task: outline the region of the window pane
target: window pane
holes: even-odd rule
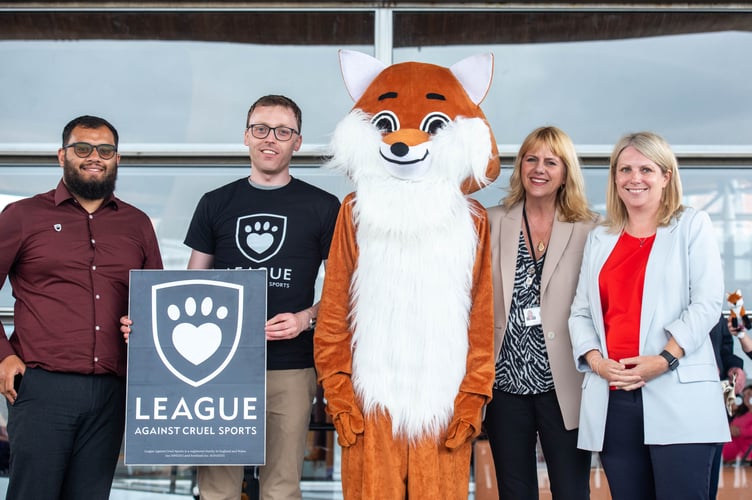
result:
[[[723,261],[725,289],[731,291],[738,288],[752,297],[752,171],[745,169],[706,167],[681,168],[681,175],[683,190],[683,203],[694,208],[707,211],[712,220]],[[587,194],[592,208],[601,213],[605,213],[605,197],[608,172],[605,164],[602,168],[589,168],[584,170]],[[724,303],[724,310],[729,307]]]
[[[151,218],[155,226],[166,267],[170,269],[185,269],[190,251],[183,243],[187,228],[198,200],[203,193],[249,174],[248,166],[224,166],[220,164],[205,164],[188,167],[158,165],[146,167],[123,163],[119,171],[117,196],[145,211]],[[747,169],[693,166],[681,170],[684,193],[684,203],[709,212],[715,226],[719,245],[723,254],[726,288],[730,290],[740,288],[752,295],[752,171]],[[0,209],[13,200],[53,189],[60,178],[60,167],[39,165],[30,167],[10,166],[0,167],[0,178],[4,180],[0,193]],[[292,172],[294,176],[325,189],[342,199],[353,187],[343,175],[325,169],[293,166]],[[587,194],[592,208],[602,214],[605,210],[605,189],[607,178],[606,164],[599,167],[584,168]],[[511,168],[503,168],[501,177],[492,185],[472,195],[486,206],[496,205],[505,195]],[[12,305],[10,287],[6,284],[0,294],[0,308]]]
[[[0,143],[58,143],[63,125],[80,114],[97,114],[111,121],[119,130],[124,143],[152,145],[176,144],[166,149],[179,151],[188,143],[194,149],[206,144],[241,148],[247,110],[256,97],[271,93],[288,95],[303,109],[303,133],[305,145],[325,144],[337,121],[351,108],[339,71],[337,49],[348,48],[373,54],[373,12],[297,12],[143,13],[0,13],[0,59],[4,64],[0,76]]]
[[[138,166],[122,162],[118,171],[117,196],[141,209],[151,218],[157,234],[165,268],[170,269],[185,269],[190,255],[190,249],[182,243],[196,206],[203,193],[240,178],[250,175],[250,166],[224,166],[218,163],[189,166]],[[7,203],[55,188],[61,176],[61,167],[46,165],[29,166],[0,166],[0,211]],[[292,166],[291,171],[293,176],[320,187],[336,195],[341,199],[353,189],[345,176],[324,169]],[[0,292],[0,308],[13,306],[10,284],[6,282]]]
[[[665,16],[660,13],[627,14],[579,13],[516,14],[507,12],[453,13],[452,23],[440,24],[446,14],[395,14],[395,32],[403,36],[394,50],[394,62],[417,60],[448,66],[469,55],[491,51],[495,56],[494,80],[483,107],[500,145],[519,144],[532,129],[545,124],[556,125],[568,132],[578,145],[611,145],[626,131],[653,130],[660,133],[673,145],[749,147],[752,134],[752,101],[749,97],[752,65],[744,63],[752,52],[752,13],[712,13]],[[464,29],[475,24],[481,14],[496,31]],[[414,29],[409,34],[401,28],[409,21],[417,22],[426,30]],[[463,26],[465,37],[460,37],[452,26]],[[438,44],[439,38],[447,40],[447,45]]]

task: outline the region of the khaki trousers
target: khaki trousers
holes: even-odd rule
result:
[[[300,485],[304,457],[306,450],[306,441],[316,387],[316,374],[314,368],[289,370],[267,370],[266,433],[266,465],[259,469],[260,496],[261,500],[302,500]],[[244,470],[243,466],[199,466],[198,471],[198,482],[201,500],[240,500]]]

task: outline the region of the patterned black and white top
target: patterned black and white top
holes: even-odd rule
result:
[[[514,286],[507,325],[500,354],[496,364],[495,389],[518,395],[540,394],[554,389],[554,386],[541,325],[525,327],[524,309],[539,306],[540,281],[536,276],[535,261],[526,247],[522,230],[519,237]],[[545,257],[545,253],[538,262],[538,266],[542,267]]]

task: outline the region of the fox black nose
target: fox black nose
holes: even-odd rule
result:
[[[409,146],[402,142],[398,142],[391,145],[390,150],[395,156],[402,157],[406,155],[409,151]]]

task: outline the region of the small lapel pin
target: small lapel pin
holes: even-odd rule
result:
[[[58,223],[57,224],[53,224],[55,225],[53,226],[56,232],[60,232],[62,229],[62,225]]]

